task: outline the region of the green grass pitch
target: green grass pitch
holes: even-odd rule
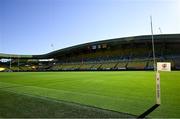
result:
[[[154,72],[148,71],[124,71],[122,72],[28,72],[6,73],[4,72],[0,73],[0,117],[14,117],[12,116],[21,117],[67,117],[68,114],[70,118],[71,117],[119,117],[118,112],[137,116],[141,114],[149,108],[155,104],[155,76]],[[148,117],[171,117],[173,118],[180,117],[180,72],[176,71],[170,72],[161,72],[161,98],[162,103],[156,110],[151,113]],[[77,107],[82,104],[82,107]],[[88,106],[93,107],[88,109]],[[110,110],[112,111],[106,111],[106,109]],[[104,111],[99,109],[105,109]]]

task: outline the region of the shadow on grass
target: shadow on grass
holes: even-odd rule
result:
[[[39,118],[44,117],[49,118],[47,117],[56,118],[56,117],[63,118],[136,118],[136,116],[124,113],[117,112],[89,106],[74,103],[62,101],[54,101],[50,99],[44,99],[36,97],[18,94],[11,92],[4,91],[0,90],[0,117],[6,117],[4,118],[13,117],[19,118],[22,117]]]
[[[160,105],[158,104],[156,104],[154,105],[147,110],[145,112],[138,116],[138,118],[144,118],[153,111]]]

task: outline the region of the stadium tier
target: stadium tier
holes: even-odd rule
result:
[[[4,54],[0,54],[0,58],[1,60],[0,65],[1,71],[4,70],[4,71],[8,70],[15,71],[51,71],[84,70],[151,70],[155,69],[154,68],[153,60],[152,45],[151,35],[146,35],[144,36],[139,36],[120,38],[106,40],[82,44],[69,47],[55,51],[42,55],[22,55]],[[154,35],[155,50],[156,62],[171,62],[172,69],[180,69],[180,34],[164,34],[160,35]],[[4,60],[8,60],[5,63]]]
[[[132,61],[128,62],[127,68],[130,69],[145,69],[147,64],[147,61],[140,61],[136,60],[138,61]]]

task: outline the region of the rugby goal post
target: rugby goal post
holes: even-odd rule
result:
[[[169,62],[157,62],[157,66],[156,79],[156,104],[160,105],[161,103],[161,94],[160,89],[161,91],[160,84],[160,71],[171,71],[171,63]]]

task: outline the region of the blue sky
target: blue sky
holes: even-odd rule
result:
[[[25,54],[42,54],[70,46],[93,41],[96,41],[114,38],[141,35],[145,35],[150,34],[150,14],[153,18],[154,32],[156,34],[160,34],[159,27],[161,28],[163,34],[167,34],[176,33],[180,33],[180,0],[0,0],[0,53]],[[50,45],[53,44],[53,47]]]

